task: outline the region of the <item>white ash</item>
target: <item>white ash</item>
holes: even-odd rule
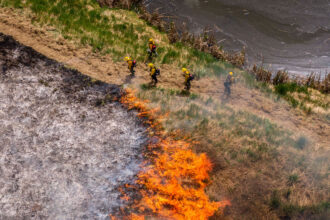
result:
[[[19,45],[10,38],[2,36],[0,42],[0,165],[0,219],[104,219],[109,218],[109,214],[123,204],[118,187],[126,183],[132,183],[139,170],[142,161],[141,150],[146,140],[145,129],[138,120],[135,113],[129,112],[118,104],[106,101],[97,106],[95,104],[98,99],[102,101],[107,92],[115,89],[111,86],[103,84],[90,84],[88,77],[83,77],[73,71],[65,69],[60,65],[41,56],[31,50]],[[78,82],[82,79],[89,82]],[[26,62],[20,62],[23,58]]]

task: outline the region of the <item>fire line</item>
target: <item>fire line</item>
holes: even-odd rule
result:
[[[176,140],[175,135],[165,135],[161,124],[156,116],[157,110],[147,108],[148,100],[141,100],[135,96],[133,89],[126,89],[120,101],[123,104],[129,109],[134,109],[138,111],[138,116],[144,119],[146,124],[150,126],[149,130],[152,137],[157,137],[159,141],[148,145],[148,151],[152,153],[151,162],[146,163],[142,170],[138,175],[136,183],[139,187],[139,191],[141,198],[134,201],[132,207],[134,211],[125,218],[130,219],[144,219],[145,216],[151,216],[168,219],[207,219],[215,213],[220,208],[231,204],[229,201],[215,202],[210,201],[205,192],[205,189],[210,178],[209,173],[212,169],[212,164],[205,154],[198,155],[191,150],[191,144],[184,140]],[[126,194],[122,198],[129,200]],[[115,216],[111,219],[117,219]]]

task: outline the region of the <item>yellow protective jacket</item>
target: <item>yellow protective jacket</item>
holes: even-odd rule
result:
[[[151,52],[153,49],[154,44],[155,45],[154,41],[151,42],[150,41],[148,45]]]
[[[184,74],[185,80],[185,82],[186,84],[190,76],[190,72],[189,71],[185,71]]]
[[[151,77],[155,75],[156,71],[156,69],[157,68],[154,67],[150,68],[150,75]]]
[[[133,65],[133,60],[129,60],[127,61],[128,65],[128,68],[131,69]]]
[[[234,81],[234,77],[232,75],[228,75],[225,81],[225,83],[229,84],[230,86]]]

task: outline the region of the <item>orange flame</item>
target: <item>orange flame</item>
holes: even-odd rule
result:
[[[129,219],[144,219],[145,213],[160,217],[174,219],[206,219],[214,214],[220,207],[224,207],[231,204],[229,201],[217,202],[211,202],[205,193],[205,189],[209,180],[209,173],[213,166],[205,154],[197,155],[192,150],[189,142],[182,140],[175,140],[172,135],[165,137],[162,126],[156,118],[156,114],[157,110],[149,110],[146,106],[147,101],[143,101],[135,97],[133,91],[128,89],[122,97],[120,101],[129,108],[138,110],[139,116],[144,118],[146,123],[154,130],[153,135],[157,135],[161,138],[158,143],[149,145],[147,149],[153,152],[154,159],[138,176],[137,184],[141,186],[140,192],[143,198],[135,202],[134,207],[138,212],[126,217]],[[122,198],[127,199],[126,195]]]

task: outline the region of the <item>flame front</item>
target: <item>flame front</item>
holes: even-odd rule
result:
[[[131,219],[143,219],[146,214],[163,218],[178,219],[206,219],[214,214],[219,208],[230,204],[229,201],[217,202],[211,202],[205,193],[205,189],[209,180],[209,173],[213,166],[205,154],[198,155],[192,151],[189,142],[182,140],[177,140],[172,136],[165,136],[161,124],[156,118],[155,114],[158,110],[149,110],[146,106],[147,101],[142,101],[135,97],[133,91],[128,89],[122,97],[120,101],[130,109],[135,109],[139,111],[139,116],[144,118],[152,131],[152,136],[156,135],[159,139],[158,143],[148,145],[148,150],[153,153],[152,162],[146,165],[143,170],[138,176],[137,182],[142,198],[134,202],[135,213],[127,217]]]

